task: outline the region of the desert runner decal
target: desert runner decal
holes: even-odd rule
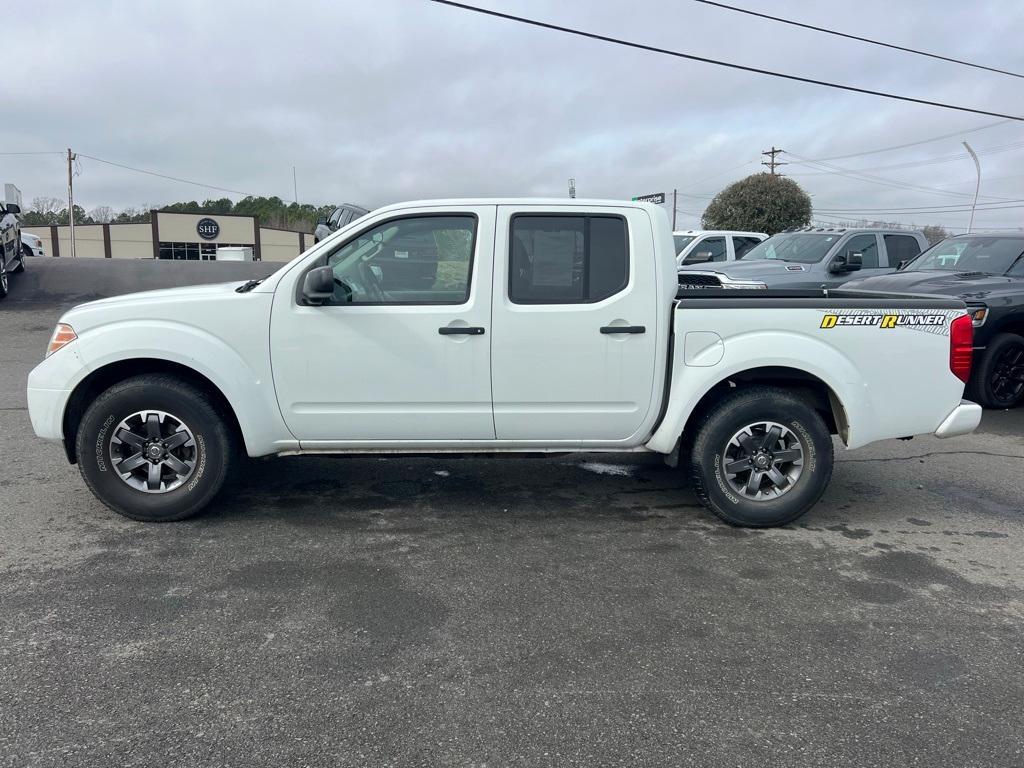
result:
[[[931,333],[937,335],[948,335],[950,321],[963,313],[959,310],[934,310],[927,312],[920,312],[893,310],[875,310],[838,309],[834,310],[824,310],[819,329],[831,329],[839,327],[872,327],[884,330],[902,328]]]

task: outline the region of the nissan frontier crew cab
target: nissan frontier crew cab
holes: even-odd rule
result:
[[[28,409],[37,435],[61,442],[93,493],[113,510],[136,520],[169,521],[192,516],[214,499],[239,455],[418,453],[654,452],[683,467],[703,503],[728,523],[752,526],[784,525],[809,509],[823,494],[833,469],[833,433],[850,449],[881,439],[927,434],[945,438],[970,432],[980,423],[981,407],[961,399],[971,362],[972,324],[960,299],[814,292],[680,291],[670,222],[660,208],[643,202],[483,199],[413,202],[378,209],[334,233],[264,280],[146,292],[87,303],[66,312],[56,327],[45,359],[29,374]]]

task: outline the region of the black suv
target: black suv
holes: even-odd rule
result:
[[[944,295],[960,298],[966,303],[974,324],[974,361],[966,396],[988,408],[1008,408],[1018,405],[1024,398],[1024,233],[1018,234],[974,234],[954,236],[938,243],[893,274],[855,280],[844,284],[844,289]]]

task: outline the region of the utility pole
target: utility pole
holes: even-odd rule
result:
[[[70,231],[71,252],[72,258],[76,258],[75,234],[74,229],[73,174],[73,162],[76,158],[76,156],[69,147],[67,150],[68,174],[68,204]]]
[[[570,178],[568,181],[568,190],[570,199],[575,199],[576,195],[576,187],[574,178]]]
[[[975,163],[977,176],[976,188],[972,205],[969,225],[966,233],[970,234],[972,230],[976,207],[980,190],[981,174],[981,168],[979,160],[975,152],[967,142],[963,140],[963,144],[969,153]]]
[[[771,175],[777,175],[776,168],[789,163],[781,162],[776,160],[776,155],[785,151],[772,146],[771,150],[760,153],[770,159],[766,161],[762,161],[762,165],[769,168]]]
[[[677,189],[673,189],[673,201],[672,226],[672,230],[675,231],[676,229],[677,202]]]
[[[296,205],[298,205],[297,182],[296,168],[293,164],[293,186],[294,198]]]

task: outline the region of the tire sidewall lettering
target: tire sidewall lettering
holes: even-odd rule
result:
[[[716,451],[713,458],[714,474],[718,487],[727,500],[734,505],[740,504],[740,499],[734,495],[726,483],[724,473],[721,462],[721,455]]]
[[[207,451],[206,452],[205,440],[201,434],[196,433],[195,438],[199,451],[199,461],[193,476],[185,487],[185,492],[191,492],[196,486],[202,478],[205,472]]]
[[[112,414],[107,417],[98,431],[95,443],[95,457],[98,470],[105,473],[108,471],[105,457],[106,437],[110,427],[114,422],[116,417]]]

